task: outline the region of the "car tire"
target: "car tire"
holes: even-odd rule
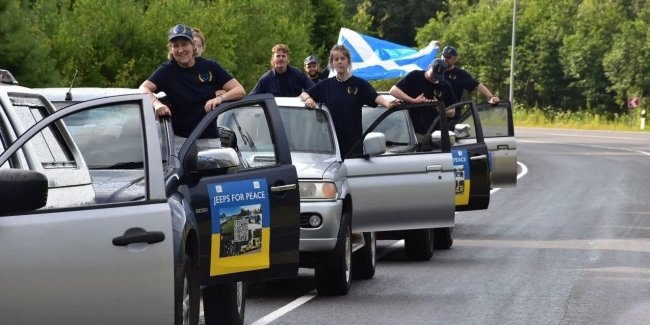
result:
[[[316,261],[315,272],[316,287],[319,294],[326,295],[347,295],[351,284],[351,262],[352,257],[351,246],[351,233],[349,219],[349,215],[344,213],[341,218],[341,222],[334,251],[324,254],[321,258]]]
[[[246,286],[246,282],[237,282],[235,283],[229,283],[213,285],[209,285],[203,289],[203,297],[204,309],[205,325],[230,324],[239,325],[244,323]]]
[[[405,242],[405,251],[408,259],[414,261],[427,261],[432,258],[434,247],[434,229],[430,228],[428,229],[419,229],[407,231]]]
[[[443,228],[436,228],[434,231],[434,249],[450,249],[453,244],[453,227],[447,227]]]
[[[184,253],[183,262],[183,274],[178,280],[182,282],[177,285],[175,304],[175,324],[178,325],[197,324],[199,320],[200,296],[200,288],[198,266],[191,257],[190,255]]]
[[[352,259],[352,275],[353,279],[372,279],[375,273],[376,267],[376,236],[374,232],[365,232],[363,234],[365,245],[353,254]]]

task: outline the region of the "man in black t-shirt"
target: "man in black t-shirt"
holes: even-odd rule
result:
[[[498,103],[500,99],[491,92],[488,88],[473,77],[470,73],[463,69],[455,65],[459,61],[458,54],[455,48],[451,46],[446,46],[442,52],[442,58],[444,59],[448,66],[444,74],[445,79],[451,86],[458,100],[462,100],[463,90],[471,91],[476,90],[485,96],[490,103]],[[457,119],[460,112],[460,110],[455,117]]]
[[[390,94],[396,98],[410,104],[443,101],[446,107],[457,103],[457,99],[450,85],[444,79],[444,72],[448,65],[441,59],[435,59],[426,71],[418,70],[411,71],[390,89]],[[422,135],[426,133],[437,115],[437,111],[434,109],[429,110],[421,109],[411,109],[409,112],[416,134]],[[454,110],[447,111],[446,116],[450,118],[454,116]]]
[[[289,65],[289,48],[283,44],[277,44],[272,48],[271,69],[262,75],[253,89],[250,94],[270,93],[277,97],[294,97],[299,96],[305,90],[314,86],[314,83],[301,71],[296,68]]]

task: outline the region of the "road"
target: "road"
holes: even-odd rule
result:
[[[410,262],[406,260],[402,241],[378,241],[378,252],[381,256],[374,279],[353,282],[349,295],[340,297],[322,297],[315,294],[312,270],[302,269],[297,279],[252,286],[247,302],[246,324],[588,324],[649,324],[650,318],[650,133],[633,133],[517,128],[518,158],[522,168],[517,187],[500,189],[492,194],[489,210],[457,213],[454,245],[450,250],[436,251],[432,260],[427,262]]]

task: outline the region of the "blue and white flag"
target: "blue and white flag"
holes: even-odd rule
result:
[[[375,80],[395,78],[401,77],[414,70],[426,70],[433,60],[437,57],[439,50],[439,42],[433,41],[426,47],[418,51],[418,50],[372,37],[345,28],[341,28],[337,44],[344,44],[351,51],[352,65],[352,74],[366,80]]]

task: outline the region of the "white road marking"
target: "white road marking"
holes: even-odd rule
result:
[[[252,325],[266,325],[293,310],[304,304],[312,299],[317,296],[315,289],[300,297],[286,305],[276,310],[254,322]]]
[[[270,313],[254,322],[252,325],[265,325],[277,319],[295,309],[306,303],[317,296],[316,290],[315,289],[298,298],[286,305]],[[399,240],[391,245],[386,249],[376,256],[377,259],[380,259],[387,255],[399,247],[403,245],[404,240]]]

